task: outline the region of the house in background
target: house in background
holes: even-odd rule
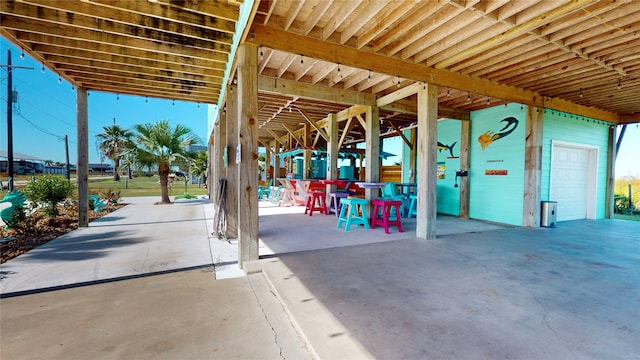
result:
[[[13,152],[13,168],[14,174],[18,175],[31,174],[38,174],[44,172],[45,168],[44,160],[31,155],[18,152]],[[8,163],[7,158],[7,150],[0,150],[0,172],[7,172]]]

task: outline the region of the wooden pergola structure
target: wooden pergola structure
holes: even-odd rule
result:
[[[77,88],[78,162],[80,225],[86,225],[87,111],[87,90],[191,101],[217,105],[216,125],[209,140],[212,184],[224,176],[229,182],[232,225],[241,243],[241,261],[256,258],[258,233],[256,160],[259,144],[276,153],[299,144],[326,146],[332,159],[326,176],[335,177],[337,150],[342,145],[365,141],[368,159],[378,153],[380,137],[401,135],[403,129],[416,128],[418,133],[404,139],[421,159],[417,171],[420,183],[417,237],[435,237],[435,165],[437,118],[444,117],[463,120],[461,164],[468,163],[469,112],[515,101],[527,107],[526,192],[532,194],[524,203],[529,212],[539,215],[539,186],[541,108],[603,120],[613,125],[640,122],[640,2],[629,0],[532,0],[526,1],[488,0],[397,1],[375,0],[262,0],[238,1],[158,0],[138,1],[116,0],[5,0],[0,3],[0,34],[73,84]],[[369,164],[366,175],[368,182],[377,180],[377,165]],[[229,165],[223,167],[223,148],[228,150]],[[615,141],[615,126],[611,126],[610,143]],[[233,161],[239,148],[241,163]]]

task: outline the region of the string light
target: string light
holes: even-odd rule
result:
[[[582,98],[583,97],[582,88],[580,88],[579,93],[579,97]]]
[[[617,86],[617,90],[620,90],[621,88],[621,79],[619,79],[618,82]]]
[[[260,47],[260,53],[259,53],[261,60],[264,56],[264,55],[262,47]]]
[[[172,106],[175,106],[175,100],[172,99]]]
[[[42,73],[44,74],[45,72],[45,67],[46,66],[42,65],[41,72]]]
[[[487,105],[490,105],[490,99],[488,96],[487,101]]]
[[[21,49],[21,53],[20,58],[21,60],[25,60],[25,54],[23,49]]]
[[[304,64],[304,57],[302,54],[301,57],[300,63],[303,64]]]
[[[60,76],[58,79],[58,83],[61,84],[62,80]]]
[[[399,87],[400,87],[400,79],[398,75],[397,79],[397,83],[396,86]]]
[[[119,100],[119,95],[117,92],[117,96],[116,99]]]
[[[468,93],[467,100],[467,101],[471,101],[471,97],[470,93]]]
[[[450,88],[447,88],[447,97],[450,97]]]
[[[145,98],[145,103],[148,103],[148,97]]]

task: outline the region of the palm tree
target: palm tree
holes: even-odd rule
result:
[[[132,134],[130,130],[123,128],[116,124],[112,125],[106,126],[103,127],[104,132],[96,135],[98,139],[100,151],[108,158],[114,161],[114,181],[120,181],[119,170],[120,160],[123,155],[123,151],[131,140]]]
[[[203,151],[199,151],[196,155],[193,161],[192,166],[192,172],[197,178],[202,178],[206,188],[207,184],[207,178],[208,158],[207,153]]]
[[[168,177],[172,163],[178,160],[190,161],[191,153],[187,150],[189,146],[197,143],[197,138],[189,129],[179,124],[172,128],[167,120],[162,120],[154,124],[150,123],[135,125],[134,128],[137,132],[135,141],[138,147],[137,156],[145,162],[150,161],[157,165],[160,182],[162,203],[171,203],[168,193]]]

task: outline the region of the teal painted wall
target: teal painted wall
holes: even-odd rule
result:
[[[407,144],[402,141],[402,169],[402,182],[409,182],[411,174],[410,173],[412,167],[410,163],[410,154],[411,150]],[[407,139],[411,139],[411,129],[407,130],[403,130],[403,134]]]
[[[444,174],[444,178],[437,180],[437,211],[440,213],[458,216],[460,204],[460,187],[454,187],[455,181],[455,172],[460,169],[460,146],[461,124],[460,120],[445,119],[438,121],[438,142],[448,146],[453,145],[453,157],[448,149],[439,149],[437,156],[437,161],[439,166],[444,165],[445,169]]]
[[[549,200],[550,188],[552,148],[552,140],[561,141],[571,143],[588,145],[598,147],[597,187],[596,204],[596,219],[601,219],[605,217],[607,170],[608,144],[608,130],[609,124],[605,122],[592,119],[555,111],[546,110],[544,115],[542,152],[541,167],[541,201]]]
[[[469,216],[472,218],[514,225],[522,226],[523,210],[524,177],[526,114],[526,108],[518,104],[509,104],[505,106],[500,106],[473,112],[471,114],[470,165],[469,173],[470,193]],[[502,130],[506,123],[501,120],[512,116],[519,121],[515,130],[505,137],[495,140],[483,150],[478,140],[480,136],[491,130],[495,134],[507,131],[512,127]],[[508,175],[485,175],[486,170],[506,170]]]

